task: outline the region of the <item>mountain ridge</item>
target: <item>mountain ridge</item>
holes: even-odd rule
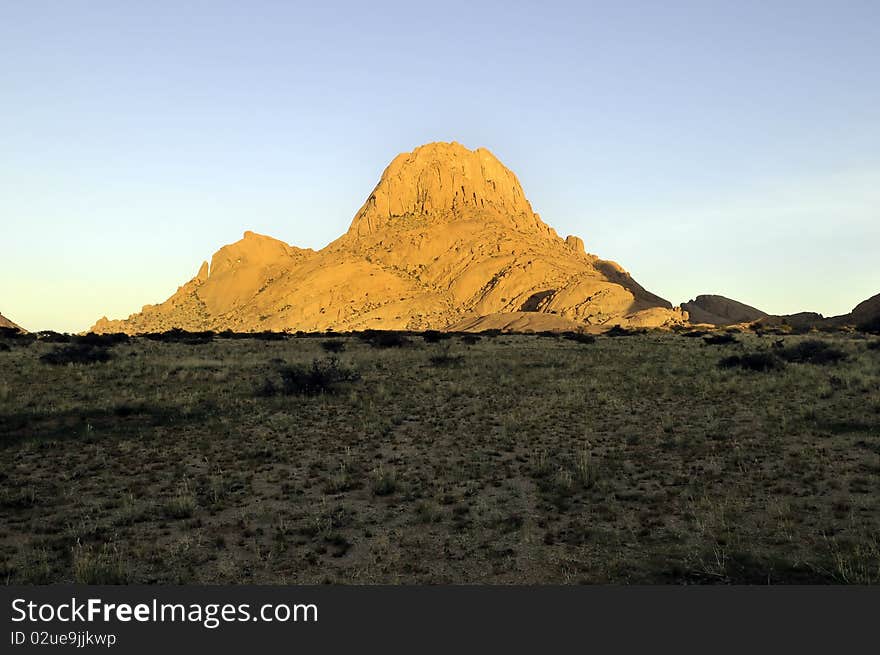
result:
[[[470,150],[454,142],[426,144],[393,159],[343,235],[320,250],[302,249],[248,230],[240,241],[222,247],[170,298],[121,320],[99,319],[93,331],[149,332],[173,328],[306,331],[380,329],[441,329],[489,315],[523,312],[517,325],[524,326],[539,314],[556,315],[584,330],[615,325],[668,326],[682,323],[687,317],[670,303],[642,287],[619,265],[587,252],[580,236],[561,237],[534,212],[516,176],[485,148]]]

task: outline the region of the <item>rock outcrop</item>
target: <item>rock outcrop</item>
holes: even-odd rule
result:
[[[478,322],[516,326],[553,324],[568,329],[599,330],[613,325],[672,326],[687,317],[665,300],[645,290],[619,265],[585,252],[582,239],[572,236],[564,240],[534,213],[515,175],[486,149],[472,151],[456,143],[434,143],[395,157],[343,236],[319,251],[305,250],[247,231],[243,239],[222,249],[167,301],[120,321],[99,320],[94,331],[150,332],[177,327],[193,330],[282,330],[441,329]],[[510,313],[517,318],[489,318]]]
[[[756,326],[771,327],[787,327],[801,331],[816,329],[837,329],[854,328],[871,332],[880,332],[880,293],[856,305],[850,313],[838,316],[826,317],[821,314],[813,312],[802,312],[786,315],[768,315],[756,321]]]
[[[878,294],[860,303],[852,310],[851,315],[852,321],[855,325],[862,326],[875,326],[880,330],[880,294]]]
[[[753,322],[767,316],[767,313],[745,304],[719,295],[699,295],[694,299],[681,305],[682,310],[688,312],[690,323],[718,325],[728,325]]]
[[[390,227],[412,224],[414,216],[429,220],[461,220],[490,214],[518,230],[556,236],[533,211],[515,175],[509,170],[486,148],[477,148],[473,152],[455,142],[428,144],[397,156],[385,170],[380,180],[356,215],[348,231],[348,235],[365,235],[378,233]]]
[[[575,252],[585,254],[585,246],[583,240],[579,237],[572,235],[568,235],[565,240],[566,244]]]
[[[0,315],[0,328],[15,329],[25,333],[25,330],[18,325],[8,319],[1,314]]]
[[[813,312],[798,312],[798,313],[783,315],[769,315],[761,318],[754,322],[754,326],[769,327],[780,327],[787,326],[794,329],[801,330],[808,330],[825,326],[844,325],[849,323],[849,315],[842,317],[826,318],[821,314]]]

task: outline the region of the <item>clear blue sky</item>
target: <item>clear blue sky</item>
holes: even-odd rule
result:
[[[880,290],[880,4],[874,0],[810,2],[402,2],[42,2],[0,2],[0,312],[30,329],[83,330],[104,314],[117,319],[170,296],[216,249],[250,229],[302,246],[319,248],[343,232],[391,158],[424,142],[447,139],[489,148],[517,174],[536,211],[562,234],[580,234],[590,252],[621,262],[644,286],[678,304],[700,293],[721,293],[776,313],[810,310],[837,315]]]

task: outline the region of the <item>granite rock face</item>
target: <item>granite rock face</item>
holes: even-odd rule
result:
[[[741,323],[749,323],[768,316],[765,312],[740,302],[718,295],[699,295],[695,299],[681,305],[682,310],[687,311],[691,322],[696,323],[719,325],[729,325]]]
[[[120,320],[100,319],[93,331],[152,332],[177,327],[192,330],[281,330],[444,329],[459,325],[498,324],[527,330],[529,325],[598,331],[614,325],[669,326],[682,323],[687,317],[667,301],[645,290],[619,265],[587,253],[579,236],[563,239],[534,212],[516,176],[485,148],[470,150],[457,143],[431,143],[395,157],[354,217],[346,234],[319,251],[296,248],[271,237],[246,232],[240,241],[223,247],[167,301]],[[497,316],[515,313],[514,321]]]

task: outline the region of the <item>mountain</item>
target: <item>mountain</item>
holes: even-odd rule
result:
[[[694,299],[681,305],[681,309],[687,312],[691,323],[700,323],[718,325],[728,325],[740,323],[749,323],[768,316],[765,312],[740,302],[718,295],[699,295]]]
[[[267,236],[247,231],[239,242],[225,246],[168,300],[121,320],[100,319],[92,329],[97,332],[152,332],[177,327],[190,330],[280,330],[445,329],[451,326],[510,323],[523,331],[549,325],[567,328],[599,329],[613,325],[660,326],[682,323],[687,317],[669,302],[645,290],[619,265],[587,253],[579,236],[563,239],[534,212],[516,176],[485,148],[470,150],[457,143],[431,143],[395,157],[354,217],[346,234],[319,251],[297,248]]]
[[[5,328],[16,329],[20,331],[24,332],[25,330],[5,317],[0,313],[0,328]]]

